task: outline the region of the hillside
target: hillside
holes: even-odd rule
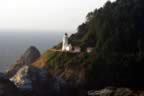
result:
[[[85,22],[78,27],[78,31],[70,37],[70,42],[77,44],[83,47],[93,46],[95,48],[92,53],[88,54],[84,52],[78,54],[74,54],[57,52],[53,52],[47,51],[43,55],[34,65],[38,67],[46,67],[53,72],[51,74],[56,74],[60,76],[64,76],[69,73],[73,74],[72,76],[83,74],[82,77],[89,79],[92,85],[88,84],[90,87],[99,86],[101,87],[110,85],[117,86],[135,86],[139,87],[143,84],[143,80],[140,75],[143,71],[141,70],[144,56],[143,54],[144,46],[142,42],[144,41],[143,36],[144,38],[144,30],[143,26],[144,22],[143,16],[144,17],[143,11],[144,12],[144,0],[118,0],[112,3],[108,1],[102,8],[96,9],[92,12],[88,13],[87,17]],[[138,69],[140,71],[135,71]]]
[[[25,78],[26,76],[29,80],[31,77],[34,82],[34,86],[35,90],[33,92],[39,96],[43,94],[53,94],[49,96],[86,96],[88,91],[92,90],[105,88],[112,92],[113,91],[119,94],[118,90],[122,88],[122,92],[129,91],[129,88],[133,90],[142,89],[144,88],[143,70],[144,56],[144,43],[143,45],[144,39],[144,27],[143,29],[144,21],[144,0],[117,0],[116,2],[112,2],[108,1],[104,6],[89,13],[86,18],[86,21],[79,26],[76,34],[72,34],[69,39],[70,42],[75,45],[78,45],[83,48],[93,47],[92,52],[88,53],[84,51],[77,53],[66,52],[47,50],[42,56],[38,55],[38,59],[34,62],[29,62],[31,63],[26,65],[28,69],[23,71],[30,71],[30,73],[36,73],[41,76],[33,75],[28,77],[29,74],[25,74]],[[61,43],[52,48],[58,49],[61,48]],[[42,77],[44,72],[44,81],[39,77]],[[129,96],[127,95],[113,95],[116,96]],[[46,89],[50,89],[48,93]],[[41,92],[37,91],[43,89]],[[40,68],[43,71],[39,71]],[[18,73],[23,73],[22,71]]]
[[[84,79],[85,77],[86,71],[88,71],[89,67],[90,69],[92,63],[94,62],[96,55],[95,53],[91,54],[86,53],[82,52],[84,53],[77,53],[61,52],[53,52],[48,50],[48,51],[44,53],[42,57],[41,56],[40,60],[36,61],[34,64],[34,66],[41,68],[43,68],[47,67],[49,71],[50,70],[52,71],[52,75],[59,75],[66,77],[71,77],[72,75],[74,76],[76,75]]]

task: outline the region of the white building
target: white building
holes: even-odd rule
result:
[[[73,52],[76,53],[80,53],[81,52],[81,48],[78,46],[74,46],[73,48]]]
[[[86,49],[87,53],[91,53],[93,49],[92,47],[89,47]]]
[[[71,51],[72,50],[72,46],[73,45],[69,44],[68,38],[68,34],[66,32],[63,38],[62,47],[62,51]]]
[[[76,53],[77,53],[81,52],[81,48],[78,46],[72,46],[72,44],[70,44],[68,38],[68,34],[66,32],[65,34],[62,41],[63,41],[62,44],[62,51],[70,51]]]
[[[67,48],[66,46],[66,51],[71,51],[72,49],[72,45],[70,44],[68,44]]]

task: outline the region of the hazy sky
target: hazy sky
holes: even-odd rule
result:
[[[31,30],[50,31],[50,30],[55,31],[55,30],[59,31],[75,31],[78,25],[82,23],[85,19],[85,15],[86,16],[88,12],[92,11],[96,8],[103,6],[103,4],[108,0],[0,0],[0,30],[26,30],[30,31]],[[112,0],[110,1],[114,1],[116,0]]]

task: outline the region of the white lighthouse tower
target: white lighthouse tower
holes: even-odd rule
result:
[[[71,49],[71,44],[69,44],[68,38],[68,34],[66,32],[63,38],[62,49],[62,51],[70,51]]]

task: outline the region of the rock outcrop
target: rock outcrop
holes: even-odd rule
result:
[[[17,87],[18,88],[23,92],[27,92],[34,95],[35,96],[46,96],[48,95],[57,96],[55,95],[64,96],[62,95],[67,93],[67,92],[66,89],[67,91],[67,86],[66,81],[61,78],[57,76],[49,76],[48,73],[47,69],[38,69],[30,65],[26,65],[24,66],[18,70],[18,71],[11,79],[10,77],[10,81],[12,81]],[[65,90],[66,92],[64,92]]]
[[[14,75],[11,79],[10,77],[10,81],[14,82],[15,85],[19,88],[25,90],[31,90],[32,88],[32,81],[28,78],[30,78],[28,71],[29,71],[29,66],[25,65],[27,66],[22,66],[24,67],[20,68],[16,74],[17,75]]]
[[[100,90],[94,90],[88,91],[88,95],[91,96],[144,96],[144,91],[142,90],[135,90],[127,88],[123,88],[122,86],[122,88],[112,87],[108,87]]]
[[[40,57],[40,53],[38,49],[36,47],[32,46],[31,47],[27,49],[25,53],[18,59],[16,64],[12,65],[12,66],[8,71],[7,73],[8,77],[11,77],[15,75],[19,69],[26,65],[30,65],[34,62]]]
[[[9,81],[7,77],[4,75],[6,74],[0,73],[0,96],[23,96],[18,89],[13,83]]]
[[[31,91],[33,90],[33,86],[37,85],[39,82],[43,82],[47,80],[47,71],[44,69],[38,69],[30,65],[26,65],[24,66],[18,70],[18,71],[14,76],[10,78],[10,81],[14,82],[15,85],[22,90],[27,91]]]
[[[37,60],[40,56],[40,52],[39,51],[36,47],[32,46],[31,47],[27,49],[25,53],[23,54],[19,60],[17,60],[17,62],[18,64],[27,65],[32,63]]]

